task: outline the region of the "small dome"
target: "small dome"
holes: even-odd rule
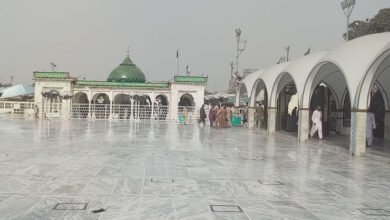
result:
[[[128,55],[127,56],[120,65],[113,70],[110,74],[107,80],[107,81],[112,82],[140,82],[144,83],[145,81],[145,76],[143,72],[134,64]]]

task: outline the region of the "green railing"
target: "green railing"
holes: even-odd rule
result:
[[[59,78],[63,79],[65,78],[69,78],[69,73],[67,72],[34,72],[33,75],[35,78],[55,78],[59,79]]]
[[[115,82],[99,81],[85,80],[80,80],[76,82],[76,86],[82,86],[101,87],[117,87],[136,88],[168,88],[169,86],[169,84],[164,82],[159,82],[153,83],[155,82],[137,83]]]
[[[175,82],[179,82],[192,83],[207,83],[207,77],[203,76],[175,76],[174,79]]]

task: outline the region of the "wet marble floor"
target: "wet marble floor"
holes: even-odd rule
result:
[[[390,219],[390,164],[372,159],[352,157],[343,152],[330,151],[317,141],[299,145],[294,138],[284,135],[267,136],[264,131],[241,128],[217,129],[195,125],[181,125],[166,122],[148,123],[93,121],[44,121],[0,120],[0,219],[210,219],[386,219]],[[96,213],[92,211],[100,209],[106,210]]]

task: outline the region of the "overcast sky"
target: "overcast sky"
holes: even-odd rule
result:
[[[242,38],[248,41],[247,48],[240,58],[241,68],[252,68],[261,69],[274,65],[285,52],[284,47],[290,45],[291,59],[300,57],[311,46],[312,52],[334,48],[343,43],[342,35],[346,21],[338,0],[180,0],[21,0],[0,0],[0,82],[9,82],[11,74],[15,76],[14,83],[32,83],[32,71],[51,71],[51,61],[58,65],[56,70],[70,72],[72,76],[82,76],[88,79],[105,80],[109,74],[125,57],[129,43],[131,58],[143,71],[149,81],[170,80],[176,73],[176,50],[180,48],[180,61],[181,73],[185,73],[185,65],[190,65],[193,74],[209,74],[209,90],[226,90],[230,74],[230,63],[235,58],[235,28],[242,28]],[[371,18],[382,8],[390,7],[390,0],[356,0],[357,4],[352,15],[352,20]]]

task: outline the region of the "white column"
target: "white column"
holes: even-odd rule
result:
[[[91,119],[92,117],[92,111],[91,113],[92,107],[91,108],[92,102],[92,100],[89,100],[88,113],[88,119]]]
[[[151,104],[150,102],[151,111],[150,120],[155,120],[154,115],[154,108],[155,96],[154,94],[151,94],[149,95],[150,99]]]
[[[310,123],[310,117],[309,119],[310,114],[310,110],[307,108],[301,108],[303,109],[299,109],[298,128],[298,138],[299,142],[304,142],[308,140]]]
[[[390,110],[386,110],[385,114],[384,125],[384,140],[389,141],[390,141]]]
[[[60,118],[63,119],[67,119],[67,114],[68,108],[66,107],[68,107],[66,102],[68,102],[64,99],[59,99],[62,101],[58,103],[61,104],[60,114]]]
[[[271,135],[275,133],[276,129],[276,117],[277,111],[275,107],[268,107],[268,128],[267,126],[268,135]]]
[[[356,156],[360,156],[365,152],[366,148],[366,110],[353,110],[352,109],[351,114],[350,143],[350,154]]]
[[[134,99],[132,98],[130,98],[131,107],[130,110],[131,108],[130,112],[131,110],[130,115],[130,120],[134,119],[134,113],[133,115],[134,105]]]
[[[110,106],[109,117],[110,121],[112,119],[113,111],[113,100],[110,99]]]

